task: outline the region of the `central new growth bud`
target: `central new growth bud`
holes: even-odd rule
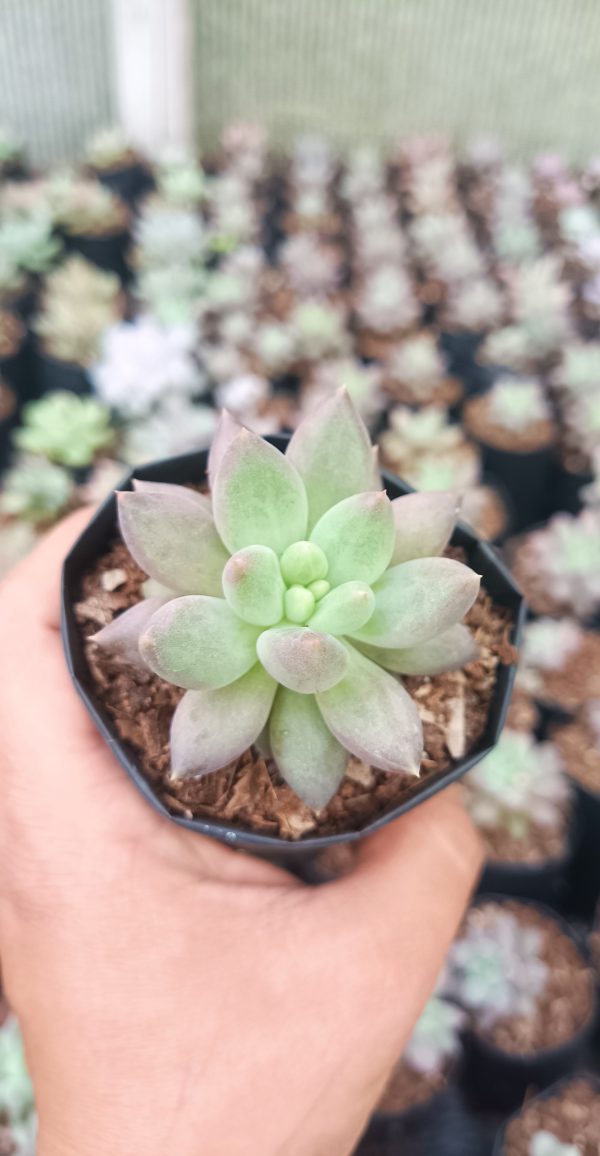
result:
[[[297,541],[289,546],[282,555],[280,561],[281,572],[287,586],[308,586],[315,581],[325,579],[329,569],[327,558],[323,551],[319,546],[308,541]]]

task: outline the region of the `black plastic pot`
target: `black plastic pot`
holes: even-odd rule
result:
[[[7,358],[0,358],[0,376],[9,384],[16,394],[19,405],[35,396],[35,382],[32,370],[30,345],[28,337],[24,335],[20,346],[16,352]]]
[[[38,342],[35,347],[34,360],[34,368],[37,396],[42,396],[47,393],[59,390],[71,392],[80,395],[88,394],[91,389],[90,380],[85,369],[76,363],[64,361],[53,357],[45,352]]]
[[[505,1146],[508,1128],[512,1122],[521,1115],[521,1108],[511,1115],[510,1119],[503,1125],[497,1135],[493,1150],[492,1156],[505,1156]],[[572,1082],[573,1077],[566,1077],[548,1087],[533,1100],[528,1100],[527,1107],[533,1102],[549,1100],[559,1095],[566,1086]],[[600,1081],[598,1077],[586,1071],[577,1073],[577,1078],[585,1080],[590,1085],[600,1094]]]
[[[534,864],[488,861],[485,866],[477,890],[477,894],[500,895],[533,901],[550,907],[558,911],[567,910],[569,890],[569,874],[576,846],[577,827],[574,822],[570,834],[569,845],[563,856]]]
[[[88,236],[69,233],[65,232],[61,234],[67,251],[80,253],[83,257],[100,268],[115,273],[125,282],[131,274],[125,259],[130,242],[130,234],[128,230],[123,230],[106,236]]]
[[[446,1086],[427,1100],[398,1113],[389,1113],[375,1112],[370,1121],[364,1137],[364,1142],[383,1152],[403,1154],[410,1143],[418,1140],[418,1147],[424,1152],[430,1152],[430,1143],[438,1131],[441,1122],[451,1106],[455,1091],[450,1081]]]
[[[593,918],[600,896],[600,796],[587,789],[574,779],[574,820],[578,834],[578,846],[571,865],[569,876],[569,905],[571,910],[581,918],[589,919]]]
[[[552,497],[552,504],[553,510],[560,510],[576,515],[582,510],[584,504],[580,495],[582,488],[593,483],[594,476],[591,470],[586,472],[575,472],[568,470],[561,464],[557,464],[554,475]]]
[[[481,365],[476,359],[477,350],[485,337],[485,333],[455,332],[441,330],[439,337],[440,348],[447,358],[450,374],[459,378],[463,381],[467,395],[473,395],[480,392],[489,385],[492,374],[489,368]]]
[[[81,579],[86,570],[113,542],[117,533],[116,499],[113,493],[99,509],[66,558],[63,570],[62,608],[62,631],[68,666],[75,685],[96,725],[130,777],[148,801],[162,814],[178,824],[238,847],[264,855],[289,861],[312,855],[330,845],[356,840],[366,833],[378,829],[459,778],[490,751],[499,737],[509,702],[515,671],[515,666],[500,666],[485,732],[472,750],[442,775],[420,785],[411,796],[361,830],[323,837],[312,837],[295,843],[229,826],[216,820],[184,818],[169,812],[142,773],[136,753],[117,734],[113,721],[96,697],[86,660],[84,648],[72,607],[78,601]],[[524,601],[502,561],[491,547],[481,542],[466,527],[458,526],[452,539],[453,543],[465,549],[470,564],[483,578],[483,585],[498,604],[508,607],[513,616],[512,641],[518,642],[525,613]],[[133,478],[185,484],[203,482],[206,476],[207,450],[135,468],[120,489],[131,490]],[[383,474],[385,487],[391,498],[410,492],[410,487],[392,475]],[[274,436],[266,439],[283,451],[288,439]]]
[[[519,532],[542,520],[551,513],[551,500],[552,484],[555,467],[555,452],[552,446],[528,453],[508,452],[494,447],[482,441],[476,439],[481,451],[483,468],[486,473],[499,480],[509,494],[514,515],[514,532]]]
[[[491,1111],[513,1111],[521,1105],[530,1088],[542,1090],[576,1070],[587,1050],[596,1031],[598,1010],[596,1002],[588,1020],[573,1037],[561,1045],[525,1055],[507,1053],[496,1047],[473,1029],[467,1030],[464,1037],[464,1063],[461,1075],[463,1092],[468,1103],[476,1110]],[[563,933],[573,941],[583,959],[589,961],[590,957],[585,941],[580,938],[569,924],[555,912],[540,904],[530,904],[560,925]],[[478,897],[477,904],[489,899],[497,902],[502,900],[499,896]]]
[[[122,200],[131,205],[135,205],[138,201],[155,187],[154,179],[149,168],[143,162],[136,162],[126,167],[110,169],[94,169],[94,174],[101,183],[119,196]]]

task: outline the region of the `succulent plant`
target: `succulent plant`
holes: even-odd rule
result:
[[[424,215],[429,213],[442,212],[455,203],[456,195],[453,160],[449,154],[440,153],[428,158],[418,165],[414,165],[408,177],[407,186],[411,209],[415,212]]]
[[[218,251],[253,242],[259,232],[259,221],[256,207],[251,195],[251,190],[244,179],[237,175],[231,173],[212,178],[208,188],[209,210],[211,226],[211,245]]]
[[[591,237],[597,237],[600,232],[600,217],[596,209],[588,205],[571,205],[559,213],[559,227],[562,239],[567,244],[572,246],[576,249]]]
[[[370,146],[363,146],[354,150],[347,159],[346,166],[340,185],[341,196],[351,205],[370,200],[384,192],[386,180],[385,164],[380,151]]]
[[[288,324],[276,321],[265,321],[254,325],[250,346],[251,350],[256,356],[266,372],[277,375],[285,372],[293,362],[295,353],[295,334]]]
[[[380,267],[389,265],[400,266],[404,264],[407,258],[407,244],[405,236],[401,229],[396,225],[387,226],[384,222],[364,229],[356,233],[353,240],[353,262],[356,269],[363,275],[375,271]]]
[[[531,263],[511,268],[506,275],[508,294],[514,322],[527,334],[530,350],[534,356],[543,356],[558,350],[571,333],[569,310],[572,290],[566,282],[560,280],[560,261],[552,254],[548,254]]]
[[[145,203],[135,225],[134,234],[136,261],[139,267],[145,269],[203,263],[207,246],[207,238],[205,228],[201,219],[196,213],[187,209],[171,207],[153,199]]]
[[[77,253],[73,253],[56,269],[47,275],[45,282],[45,295],[78,304],[89,301],[115,307],[121,295],[121,284],[117,275],[99,268]]]
[[[382,769],[418,776],[422,749],[421,723],[416,706],[395,675],[460,667],[475,655],[472,637],[460,621],[477,596],[479,577],[466,566],[438,555],[450,537],[456,512],[454,495],[410,495],[391,503],[374,477],[372,451],[366,430],[347,395],[342,390],[299,426],[284,455],[224,413],[208,461],[212,500],[180,487],[141,483],[119,497],[119,526],[129,550],[146,573],[171,591],[170,601],[135,606],[96,635],[96,641],[187,690],[174,715],[171,733],[171,776],[203,776],[235,760],[266,728],[275,763],[287,783],[310,806],[320,810],[335,793],[344,774],[349,753]]]
[[[526,540],[526,549],[522,555],[527,571],[537,580],[543,580],[546,591],[555,602],[567,608],[579,618],[584,618],[595,613],[600,607],[600,509],[589,508],[574,516],[564,513],[556,514],[544,528],[530,533]]]
[[[23,425],[13,433],[13,441],[16,447],[26,453],[43,455],[53,462],[72,468],[81,468],[91,464],[98,451],[107,447],[114,439],[114,431],[111,427],[109,410],[93,398],[81,397],[67,391],[57,391],[48,394],[40,400],[29,402],[22,411]]]
[[[488,418],[496,425],[513,432],[518,433],[526,430],[537,423],[552,421],[552,412],[544,388],[539,380],[533,379],[513,377],[506,375],[497,378],[486,395]]]
[[[135,295],[145,308],[162,326],[187,326],[193,324],[199,315],[206,285],[206,275],[203,269],[194,263],[168,263],[162,266],[154,265],[140,270],[135,286]]]
[[[528,1156],[585,1156],[577,1145],[567,1144],[563,1143],[554,1135],[547,1131],[543,1130],[537,1132],[532,1136],[528,1152]]]
[[[548,966],[541,956],[542,934],[538,928],[523,926],[513,912],[502,910],[500,906],[488,904],[480,908],[473,908],[469,914],[461,936],[452,946],[448,960],[448,990],[466,1008],[474,1013],[478,1025],[484,1028],[491,1027],[503,1017],[531,1015],[535,1010],[537,1000],[544,989],[548,976]]]
[[[486,277],[481,277],[451,284],[444,307],[444,328],[450,330],[456,329],[475,333],[493,329],[501,321],[504,310],[504,303],[502,293],[492,280]]]
[[[35,1125],[33,1091],[26,1065],[22,1038],[17,1020],[11,1015],[0,1030],[0,1120],[6,1121],[9,1142],[12,1146],[6,1150],[14,1156],[34,1156],[36,1124]]]
[[[141,315],[134,323],[124,322],[104,331],[101,358],[89,373],[100,400],[126,418],[146,415],[170,393],[175,397],[188,399],[205,392],[206,382],[194,356],[195,334],[191,327],[181,326],[164,327],[150,317]]]
[[[414,1070],[425,1075],[442,1074],[449,1061],[459,1054],[461,1045],[460,1034],[466,1019],[464,1011],[438,994],[434,994],[429,1000],[417,1023],[403,1056],[403,1060]]]
[[[527,623],[524,630],[521,654],[521,667],[525,669],[533,668],[538,670],[551,671],[563,669],[567,662],[579,649],[583,640],[583,632],[580,626],[575,620],[567,618],[553,619],[543,617]]]
[[[204,449],[210,444],[214,435],[217,419],[216,411],[210,406],[195,404],[184,398],[167,396],[149,416],[135,419],[125,427],[120,447],[120,456],[130,465],[136,465],[144,462],[162,459]]]
[[[361,323],[374,332],[384,334],[392,334],[398,331],[410,329],[418,320],[420,315],[420,308],[407,273],[400,267],[386,265],[369,272],[365,277],[356,297],[355,308]]]
[[[5,216],[0,222],[0,259],[26,272],[43,273],[50,269],[62,252],[62,242],[54,235],[52,219],[46,211],[41,209],[33,213],[12,213]]]
[[[73,494],[74,485],[70,474],[60,466],[44,459],[32,457],[18,462],[5,473],[0,491],[0,512],[6,515],[18,517],[37,525],[53,521],[67,506]]]
[[[482,361],[512,369],[517,372],[527,371],[530,363],[535,360],[539,352],[536,343],[532,341],[528,332],[524,326],[508,325],[490,333],[486,338],[479,351],[479,355]]]
[[[189,209],[201,205],[207,195],[207,186],[206,177],[201,165],[192,159],[164,163],[159,169],[157,179],[158,191],[159,195],[166,204],[179,208]]]
[[[536,743],[531,735],[506,728],[497,745],[465,778],[465,801],[473,819],[482,828],[504,828],[513,838],[521,839],[526,837],[532,824],[542,827],[559,828],[563,822],[570,789],[559,750],[550,742]]]
[[[267,379],[251,373],[247,373],[220,384],[215,392],[216,401],[219,407],[227,410],[237,420],[255,432],[260,434],[277,433],[279,426],[276,415],[263,414],[263,409],[272,397],[271,387]]]
[[[128,210],[124,203],[108,188],[96,180],[86,180],[67,172],[55,174],[48,182],[46,192],[47,200],[54,222],[71,235],[102,235],[126,228],[128,223]]]
[[[93,167],[100,170],[110,170],[118,167],[130,159],[134,151],[131,142],[121,127],[116,124],[99,129],[91,135],[86,143],[86,158]]]
[[[445,214],[427,214],[415,219],[410,226],[410,235],[418,257],[423,265],[435,275],[451,284],[455,282],[481,276],[485,273],[483,258],[470,234],[464,217],[456,212]]]
[[[591,391],[573,399],[563,407],[562,417],[566,428],[567,438],[580,451],[591,457],[600,447],[600,390],[597,392]]]
[[[248,372],[252,369],[248,357],[234,345],[229,346],[219,341],[213,344],[209,342],[200,346],[199,354],[202,366],[211,382],[222,383]]]
[[[449,421],[447,411],[442,407],[432,406],[417,412],[405,406],[397,406],[389,413],[390,430],[381,436],[380,443],[386,454],[392,458],[398,456],[393,452],[396,447],[400,456],[404,447],[409,455],[430,451],[441,454],[460,448],[465,444],[465,439],[461,426]]]
[[[562,350],[561,362],[554,372],[553,379],[555,384],[576,395],[592,390],[596,391],[600,389],[600,342],[594,341],[587,342],[578,341],[565,344]]]
[[[336,392],[341,386],[345,387],[352,401],[363,419],[367,424],[381,412],[385,404],[385,399],[381,386],[383,376],[381,367],[375,363],[365,364],[354,357],[327,359],[317,363],[303,392],[301,402],[302,414],[307,412]]]
[[[280,265],[285,273],[287,282],[294,293],[301,297],[326,295],[332,293],[336,288],[341,278],[341,264],[339,255],[334,250],[323,245],[318,238],[309,233],[301,233],[287,239],[280,249],[279,256]]]
[[[288,318],[288,323],[294,335],[296,357],[302,360],[316,361],[325,357],[345,355],[349,346],[349,337],[346,327],[344,314],[336,305],[311,299],[297,304]]]
[[[416,399],[425,401],[430,397],[432,390],[446,377],[447,369],[444,357],[438,349],[434,335],[430,333],[420,333],[405,339],[391,350],[387,362],[387,366],[390,378],[394,381],[408,386]]]
[[[34,322],[33,329],[42,340],[46,352],[54,358],[88,368],[99,356],[103,334],[118,320],[119,310],[116,301],[112,303],[82,298],[79,302],[62,296],[47,295],[43,309]]]

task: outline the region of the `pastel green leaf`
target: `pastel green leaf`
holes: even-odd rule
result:
[[[307,522],[307,498],[301,479],[291,462],[275,448],[250,431],[242,429],[230,443],[221,458],[213,483],[213,502],[214,518],[219,534],[232,554],[248,545],[260,544],[271,547],[279,556],[291,543],[306,538]]]
[[[280,621],[283,616],[283,600],[285,588],[277,556],[268,546],[254,545],[240,550],[229,559],[223,571],[223,589],[226,599],[233,611],[247,622],[262,626],[270,626]]]
[[[313,527],[325,512],[347,497],[370,490],[373,484],[373,463],[371,442],[366,428],[346,390],[342,388],[308,414],[300,424],[290,440],[286,456],[296,467],[305,485],[309,506],[309,528]]]
[[[115,656],[132,665],[143,668],[146,666],[139,649],[140,639],[153,616],[165,602],[166,598],[152,597],[136,603],[90,638],[98,645],[112,651]]]
[[[119,521],[122,536],[132,556],[145,573],[166,587],[185,593],[220,595],[222,591],[221,576],[228,554],[219,538],[210,509],[205,498],[183,487],[172,487],[169,493],[157,490],[117,493]]]
[[[329,562],[328,580],[333,587],[352,580],[362,581],[369,585],[383,574],[390,561],[394,547],[395,529],[391,503],[384,491],[362,493],[346,498],[325,513],[311,532],[311,540],[321,547]]]
[[[304,625],[312,615],[315,605],[315,598],[312,592],[304,586],[294,585],[287,589],[284,596],[284,604],[285,616],[290,623]]]
[[[310,541],[299,541],[293,543],[284,551],[280,561],[282,575],[288,584],[297,584],[308,585],[314,581],[325,579],[328,572],[328,561],[320,548]]]
[[[313,629],[334,635],[344,635],[360,629],[369,619],[375,606],[375,598],[371,589],[365,582],[351,581],[335,587],[318,602],[314,613],[307,624]]]
[[[186,777],[201,777],[226,765],[241,755],[258,737],[266,725],[277,687],[261,666],[257,663],[250,671],[233,683],[218,689],[191,690],[183,697],[174,714],[171,727],[171,776],[175,779]]]
[[[357,642],[356,644],[365,655],[388,670],[401,674],[412,675],[432,675],[459,669],[476,660],[479,654],[479,649],[468,627],[461,623],[457,623],[438,635],[412,648],[394,649],[380,648]]]
[[[344,776],[349,754],[335,738],[326,725],[313,696],[298,693],[281,686],[277,693],[270,717],[269,734],[271,750],[281,775],[296,794],[310,807],[318,811],[328,803],[337,790]]]
[[[240,620],[223,599],[193,595],[175,599],[165,604],[153,617],[140,641],[140,651],[148,666],[159,676],[172,684],[189,689],[208,687],[215,688],[225,686],[244,675],[257,661],[256,641],[261,629]]]
[[[327,725],[341,744],[359,759],[382,770],[400,772],[418,776],[423,747],[422,726],[416,705],[399,681],[349,646],[348,651],[349,660],[346,676],[331,689],[317,694],[317,703]]]
[[[330,688],[343,677],[347,666],[347,651],[341,643],[332,637],[301,626],[285,626],[263,632],[257,642],[258,657],[269,674],[285,687],[306,694]]]
[[[197,504],[201,503],[209,513],[212,509],[210,499],[208,496],[176,484],[151,481],[147,481],[142,479],[133,479],[132,484],[135,492],[146,493],[153,493],[170,495],[175,497],[183,492],[185,494],[193,494]]]
[[[375,609],[367,624],[352,635],[357,639],[370,645],[391,649],[412,647],[434,637],[461,620],[475,601],[479,590],[480,576],[463,564],[452,559],[440,557],[417,559],[391,567],[374,586]]]
[[[222,410],[215,430],[208,457],[207,471],[211,492],[214,486],[214,480],[224,454],[231,443],[244,427],[226,410]]]
[[[461,501],[455,493],[446,491],[436,492],[414,492],[391,501],[396,529],[396,538],[391,564],[395,565],[416,558],[437,556],[441,554],[450,540],[456,521]]]

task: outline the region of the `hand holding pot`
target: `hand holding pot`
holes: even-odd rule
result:
[[[164,822],[136,793],[100,739],[70,683],[58,632],[58,587],[61,561],[89,514],[82,511],[57,528],[5,582],[0,591],[0,732],[2,779],[0,798],[0,947],[3,980],[10,1001],[21,1020],[40,1116],[39,1156],[196,1156],[344,1156],[352,1150],[430,993],[480,866],[479,843],[453,792],[448,790],[364,842],[355,871],[338,882],[312,889],[274,867]]]

